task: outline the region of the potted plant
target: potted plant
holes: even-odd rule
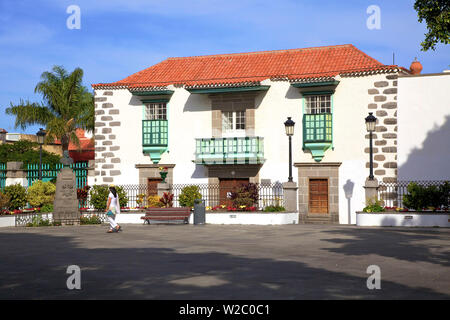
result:
[[[168,167],[159,167],[159,172],[162,179],[162,183],[166,183],[165,179],[166,179],[168,172]]]

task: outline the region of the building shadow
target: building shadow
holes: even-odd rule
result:
[[[378,228],[358,228],[352,229],[342,228],[323,232],[334,234],[338,237],[324,240],[341,246],[337,248],[329,248],[325,250],[330,252],[353,256],[377,255],[390,258],[412,262],[424,262],[441,265],[446,267],[450,266],[450,252],[438,253],[433,249],[445,247],[419,244],[416,242],[438,239],[438,231],[433,229],[407,228],[398,229],[394,227],[383,227],[382,229]],[[389,221],[384,222],[389,223]]]
[[[444,124],[439,127],[436,126],[433,130],[429,131],[425,140],[424,140],[422,148],[416,148],[411,151],[406,161],[398,169],[399,180],[450,180],[450,115],[447,115]]]
[[[116,235],[124,239],[114,240],[114,248],[106,238],[104,243],[97,243],[89,249],[79,244],[77,237],[44,235],[28,230],[22,232],[0,233],[0,299],[231,299],[376,299],[401,298],[450,299],[448,295],[437,292],[429,288],[410,287],[390,281],[383,281],[383,290],[368,290],[366,286],[367,275],[363,269],[360,276],[313,267],[301,262],[257,258],[214,252],[178,252],[171,248],[147,247],[142,242],[132,247],[121,244],[130,236],[125,233]],[[81,290],[68,290],[66,286],[68,275],[65,271],[69,265],[78,265],[81,269]],[[368,251],[356,242],[352,244],[342,239],[335,239],[344,244],[343,253],[350,249],[362,254]],[[408,245],[410,250],[419,250],[409,241],[405,239],[391,249],[405,250]],[[372,237],[377,231],[356,230],[362,233],[361,238]],[[425,260],[427,252],[423,251],[418,253],[417,260]],[[184,226],[173,226],[174,232]],[[426,238],[427,234],[416,237]]]

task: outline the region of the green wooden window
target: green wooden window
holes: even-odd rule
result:
[[[304,143],[311,142],[332,142],[332,113],[323,113],[321,114],[305,114],[303,118],[304,138]]]
[[[168,142],[168,120],[142,120],[142,142],[143,146],[167,146]]]

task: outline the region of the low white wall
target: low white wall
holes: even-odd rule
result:
[[[231,224],[254,225],[273,225],[294,224],[298,224],[298,213],[236,213],[228,212],[226,213],[207,213],[205,219],[206,224]],[[189,221],[192,225],[193,221],[193,215],[191,215]]]
[[[0,227],[14,227],[15,225],[15,216],[4,216],[0,217]]]
[[[298,213],[233,213],[206,213],[206,224],[234,224],[257,225],[273,225],[294,224],[298,224]],[[116,222],[120,224],[142,224],[145,222],[140,218],[146,214],[143,213],[124,213],[116,215]],[[190,215],[189,223],[193,225],[193,214]]]
[[[416,227],[450,227],[450,214],[430,214],[422,213],[424,214],[402,213],[357,213],[356,218],[356,222],[357,226],[393,226]]]

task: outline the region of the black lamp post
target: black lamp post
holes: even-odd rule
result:
[[[370,169],[369,180],[374,180],[373,169],[373,152],[372,141],[373,137],[372,134],[375,130],[376,123],[377,119],[373,114],[372,112],[369,112],[369,116],[366,117],[365,120],[367,131],[369,132],[370,146]]]
[[[42,129],[44,128],[40,128],[40,130],[36,133],[37,137],[37,140],[40,146],[40,154],[39,171],[39,180],[42,180],[42,146],[44,143],[44,139],[46,134],[45,130]]]
[[[293,182],[292,171],[292,137],[294,133],[294,127],[295,123],[292,119],[291,121],[291,117],[288,117],[288,121],[284,122],[286,133],[286,134],[289,138],[289,175],[288,180],[289,182]]]

